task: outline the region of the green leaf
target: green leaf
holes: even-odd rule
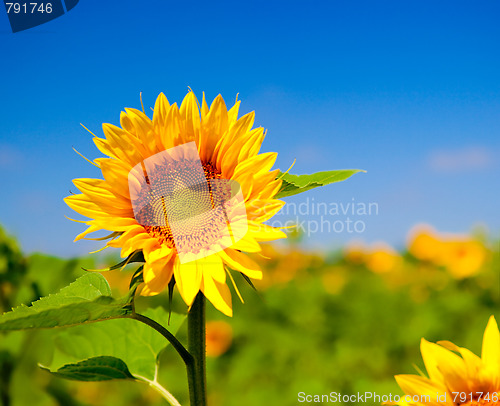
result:
[[[99,274],[86,274],[57,293],[44,297],[28,306],[22,305],[17,307],[11,311],[0,316],[0,331],[36,328],[49,328],[75,325],[87,322],[103,320],[124,316],[133,312],[130,303],[133,298],[129,295],[119,300],[112,298],[110,288],[105,278]]]
[[[354,174],[360,172],[364,172],[366,171],[355,169],[350,169],[348,170],[338,170],[318,172],[313,174],[297,175],[287,174],[280,173],[277,178],[283,180],[281,188],[275,198],[281,198],[301,193],[320,186],[324,186],[329,184],[346,180]]]
[[[75,258],[69,259],[63,259],[38,253],[30,255],[27,259],[28,265],[28,271],[19,287],[19,289],[12,298],[12,307],[25,303],[30,303],[48,294],[57,292],[61,289],[85,274],[81,267],[91,268],[95,265],[93,257],[79,259]],[[3,311],[11,310],[6,308]]]
[[[154,379],[158,356],[169,344],[165,337],[152,328],[136,320],[124,318],[109,321],[78,326],[62,330],[54,337],[55,349],[53,358],[48,369],[54,373],[67,364],[74,364],[86,359],[98,357],[107,356],[122,360],[132,375],[144,377],[150,380]],[[161,307],[149,309],[142,314],[165,326],[168,319],[168,312]],[[171,333],[175,334],[187,316],[173,313],[170,325],[166,326]]]
[[[56,376],[66,379],[84,381],[100,381],[116,379],[134,379],[127,366],[123,360],[109,356],[101,356],[87,359],[77,363],[65,365],[54,372],[50,371],[50,369],[41,366],[42,369],[47,370]]]

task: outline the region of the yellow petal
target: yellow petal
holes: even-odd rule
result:
[[[160,245],[156,247],[153,247],[153,249],[148,251],[144,251],[144,255],[146,262],[154,262],[165,258],[169,258],[171,257],[173,253],[173,249],[165,245]]]
[[[201,113],[201,120],[203,121],[205,117],[206,117],[209,112],[209,109],[206,100],[205,96],[205,92],[203,92],[202,100]]]
[[[254,122],[255,113],[251,112],[242,117],[229,128],[226,136],[220,138],[214,150],[213,160],[217,162],[217,166],[220,170],[221,165],[221,161],[231,147],[235,147],[239,151],[240,149],[251,136],[250,130]]]
[[[127,257],[131,253],[139,249],[144,249],[146,243],[150,240],[156,240],[144,232],[139,232],[135,230],[131,230],[129,235],[123,234],[121,238],[117,240],[112,246],[117,246],[117,245],[122,247],[121,254],[119,254],[123,257]]]
[[[231,246],[232,249],[242,251],[253,253],[262,251],[262,249],[257,241],[247,233],[243,238],[232,245]]]
[[[133,217],[133,211],[131,207],[128,207],[128,204],[124,204],[124,201],[117,198],[111,199],[107,201],[97,199],[91,200],[91,198],[82,194],[76,194],[78,195],[67,196],[64,200],[72,209],[87,217],[93,218],[106,217],[110,215],[118,217]]]
[[[107,141],[114,154],[114,156],[121,160],[126,162],[133,167],[144,158],[148,156],[148,151],[142,143],[132,134],[123,129],[108,123],[103,123],[102,128]],[[122,112],[122,117],[126,117],[125,113]]]
[[[236,100],[235,104],[228,112],[228,123],[230,126],[234,124],[237,120],[237,118],[239,110],[240,105],[240,101]]]
[[[275,179],[267,184],[267,185],[256,194],[255,198],[262,199],[270,199],[274,198],[281,188],[282,184],[282,180],[277,180]]]
[[[253,173],[249,172],[243,176],[243,173],[240,177],[238,182],[241,188],[241,191],[245,202],[247,202],[251,198],[253,187]]]
[[[238,161],[242,161],[247,159],[255,155],[257,155],[261,147],[261,145],[265,137],[265,133],[263,128],[259,127],[249,132],[243,145],[241,146]]]
[[[128,174],[131,168],[127,168],[125,164],[119,160],[108,158],[103,158],[97,160],[100,166],[103,176],[110,188],[114,194],[118,194],[127,199],[130,199],[128,180]]]
[[[264,224],[251,221],[248,223],[249,229],[248,228],[249,235],[257,241],[272,241],[278,239],[287,238],[287,235],[282,231],[274,227]]]
[[[93,141],[97,148],[104,154],[108,156],[113,158],[120,159],[119,154],[114,151],[106,140],[98,137],[93,137]]]
[[[203,268],[203,275],[208,277],[212,277],[215,281],[221,283],[225,283],[226,279],[226,274],[222,260],[218,255],[214,254],[207,257],[196,260]]]
[[[145,132],[151,130],[153,124],[151,120],[143,111],[133,108],[125,108],[126,115],[132,123],[135,130],[136,130],[136,134],[141,132]]]
[[[246,204],[248,219],[257,222],[263,222],[268,220],[281,210],[281,208],[285,205],[284,201],[273,199],[266,200],[254,199]]]
[[[177,259],[174,265],[174,273],[177,287],[183,299],[188,306],[191,306],[200,288],[203,273],[201,267],[197,263],[197,261],[192,261],[187,263],[181,264],[177,256]]]
[[[242,162],[238,163],[234,171],[233,179],[237,181],[240,174],[252,171],[255,175],[259,175],[259,173],[267,173],[271,169],[275,162],[277,157],[277,153],[269,152],[252,157]]]
[[[421,344],[421,349],[422,357],[428,373],[431,380],[442,383],[447,383],[452,385],[455,387],[463,382],[464,377],[468,376],[464,361],[462,358],[441,346],[422,339]]]
[[[395,378],[398,384],[404,392],[412,397],[415,396],[415,399],[419,399],[424,401],[414,403],[429,406],[441,406],[444,404],[438,400],[438,395],[443,396],[446,394],[446,401],[445,405],[453,405],[452,398],[450,394],[446,391],[445,387],[426,378],[414,375],[397,375]]]
[[[244,254],[233,249],[228,248],[227,250],[221,251],[217,253],[222,259],[229,267],[246,275],[251,278],[256,279],[262,279],[262,272],[259,265],[254,261]]]
[[[82,192],[89,197],[90,200],[98,204],[102,207],[111,205],[113,207],[119,206],[126,207],[130,205],[130,200],[118,193],[114,193],[110,190],[109,185],[106,181],[99,179],[80,178],[73,180],[74,185]]]
[[[232,316],[232,302],[231,295],[230,291],[228,287],[225,283],[220,283],[216,281],[210,277],[204,276],[202,282],[202,286],[201,288],[205,296],[214,306],[217,309],[226,315],[230,317]]]
[[[207,117],[207,124],[214,132],[220,136],[226,132],[228,128],[228,117],[227,108],[225,103],[221,95],[219,94],[212,103],[210,107],[209,113]]]
[[[100,230],[102,228],[91,225],[86,230],[75,237],[74,242],[75,242],[82,239],[87,235],[90,233]]]
[[[68,206],[82,215],[90,218],[94,218],[105,217],[106,215],[100,207],[84,198],[83,199],[83,195],[79,194],[80,195],[72,195],[64,198],[64,200]]]
[[[441,341],[438,341],[437,344],[451,351],[458,352],[459,354],[460,350],[460,347],[449,341],[445,340]]]
[[[223,177],[227,179],[233,178],[234,169],[235,169],[238,162],[239,148],[235,146],[229,149],[220,161],[220,169]]]
[[[274,170],[263,174],[261,173],[255,176],[253,180],[253,186],[252,199],[266,199],[267,197],[262,196],[264,191],[266,193],[266,186],[273,185],[272,188],[275,189],[276,187],[276,177],[279,171],[280,170]]]
[[[180,114],[183,120],[184,128],[184,142],[186,143],[192,141],[198,141],[199,136],[200,122],[200,115],[198,107],[198,102],[194,94],[191,90],[185,97],[181,105],[180,110]]]
[[[127,231],[132,228],[139,227],[144,230],[142,226],[139,226],[135,218],[108,217],[104,219],[98,220],[92,220],[88,223],[99,227],[100,228],[112,231],[123,232]]]
[[[161,293],[167,286],[173,274],[173,261],[168,258],[162,258],[164,259],[151,263],[145,262],[143,272],[145,285],[141,292],[141,295],[146,296],[152,296]]]
[[[153,126],[153,122],[141,111],[137,109],[131,108],[125,108],[125,111],[132,124],[134,128],[134,131],[129,131],[134,134],[141,142],[141,144],[145,146],[149,156],[150,155],[159,152],[156,142],[156,139]]]
[[[200,132],[200,136],[198,145],[198,149],[201,160],[207,162],[212,160],[212,156],[218,140],[226,133],[228,126],[228,115],[225,103],[221,95],[218,95],[213,102],[207,115],[202,119],[202,129]]]
[[[493,374],[495,370],[497,374],[497,379],[500,379],[500,335],[498,325],[493,315],[490,318],[483,337],[482,352],[481,356],[483,363],[489,371],[490,370]]]
[[[153,128],[155,133],[159,136],[164,133],[167,121],[167,115],[170,105],[164,93],[160,93],[156,100],[154,108],[153,119]]]

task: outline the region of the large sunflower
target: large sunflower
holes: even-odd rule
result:
[[[398,404],[408,406],[412,405],[487,406],[500,406],[500,333],[495,319],[492,315],[484,333],[481,359],[466,348],[459,347],[450,342],[431,343],[422,338],[421,345],[421,353],[429,377],[410,375],[399,375],[395,377],[399,385],[408,397],[402,396]]]
[[[72,209],[91,219],[84,222],[90,227],[76,237],[75,241],[86,237],[90,233],[104,229],[112,232],[108,246],[121,248],[121,256],[125,258],[137,251],[142,251],[145,259],[143,270],[144,286],[141,295],[158,295],[173,278],[183,299],[189,307],[200,289],[216,308],[227,315],[232,315],[231,293],[226,283],[226,268],[231,268],[251,278],[262,279],[261,268],[243,252],[260,252],[259,242],[285,238],[285,234],[278,229],[262,223],[277,213],[285,203],[274,198],[281,186],[281,180],[276,180],[277,170],[271,171],[278,154],[271,152],[258,154],[265,135],[263,127],[253,129],[254,111],[238,119],[239,101],[229,110],[220,94],[212,103],[209,109],[203,94],[201,109],[193,92],[188,93],[179,108],[176,103],[170,105],[163,92],[157,97],[152,120],[143,111],[126,108],[120,117],[121,128],[110,124],[103,124],[105,138],[94,137],[95,144],[102,153],[108,156],[93,161],[101,169],[104,179],[74,179],[74,185],[83,193],[67,197],[65,200]],[[185,227],[185,218],[207,212],[203,207],[207,201],[212,203],[211,209],[217,210],[217,199],[227,200],[238,193],[247,216],[242,215],[241,210],[234,215],[234,207],[223,206],[226,210]],[[173,185],[167,193],[162,192],[161,200],[146,202],[142,208],[135,203],[145,196],[151,200],[151,181],[157,185]],[[233,238],[227,212],[245,220],[232,223],[233,229],[240,229],[238,238]],[[182,232],[169,221],[168,213],[182,213],[177,215],[178,224],[184,224]],[[220,242],[220,229],[229,226],[230,241]],[[171,201],[170,208],[165,205],[164,194],[181,196]],[[196,180],[202,175],[204,182],[201,188]],[[140,176],[133,176],[142,170],[145,172],[141,181]],[[223,199],[227,191],[229,198]]]

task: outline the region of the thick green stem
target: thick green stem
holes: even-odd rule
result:
[[[125,317],[134,319],[150,326],[164,336],[172,345],[177,351],[186,365],[188,378],[190,401],[191,406],[206,406],[206,342],[205,319],[205,298],[203,294],[199,292],[188,314],[188,350],[166,329],[162,325],[147,317],[135,312]]]
[[[188,349],[195,361],[190,365],[187,365],[190,400],[191,406],[206,406],[206,354],[205,309],[205,296],[199,291],[188,314]]]

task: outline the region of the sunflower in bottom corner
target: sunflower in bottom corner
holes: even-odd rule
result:
[[[226,282],[226,276],[232,279],[227,267],[239,272],[247,278],[262,279],[262,270],[244,253],[255,253],[261,250],[259,243],[287,237],[282,231],[264,223],[280,210],[285,203],[274,198],[280,189],[282,181],[277,179],[278,170],[271,170],[278,154],[270,152],[258,154],[265,135],[263,128],[254,128],[254,111],[238,118],[239,100],[228,110],[222,96],[217,96],[209,108],[204,97],[200,106],[193,92],[188,92],[179,109],[176,103],[170,104],[162,92],[157,99],[151,120],[143,111],[126,108],[120,117],[121,127],[103,123],[104,138],[93,136],[96,147],[108,157],[95,159],[92,163],[102,171],[103,179],[74,179],[74,184],[82,193],[67,197],[65,201],[73,210],[91,219],[83,221],[89,227],[74,240],[85,238],[90,233],[102,230],[110,231],[108,246],[121,248],[121,256],[125,258],[142,251],[145,262],[143,270],[144,286],[141,295],[155,295],[164,290],[171,281],[175,281],[181,296],[189,307],[200,290],[219,311],[232,316],[231,294]]]
[[[397,375],[395,378],[398,384],[405,394],[401,396],[400,401],[392,404],[396,404],[404,406],[440,405],[459,406],[500,406],[500,334],[495,318],[491,316],[484,333],[481,358],[467,349],[459,347],[452,343],[447,341],[432,343],[422,339],[421,344],[421,354],[429,377],[414,375]]]

